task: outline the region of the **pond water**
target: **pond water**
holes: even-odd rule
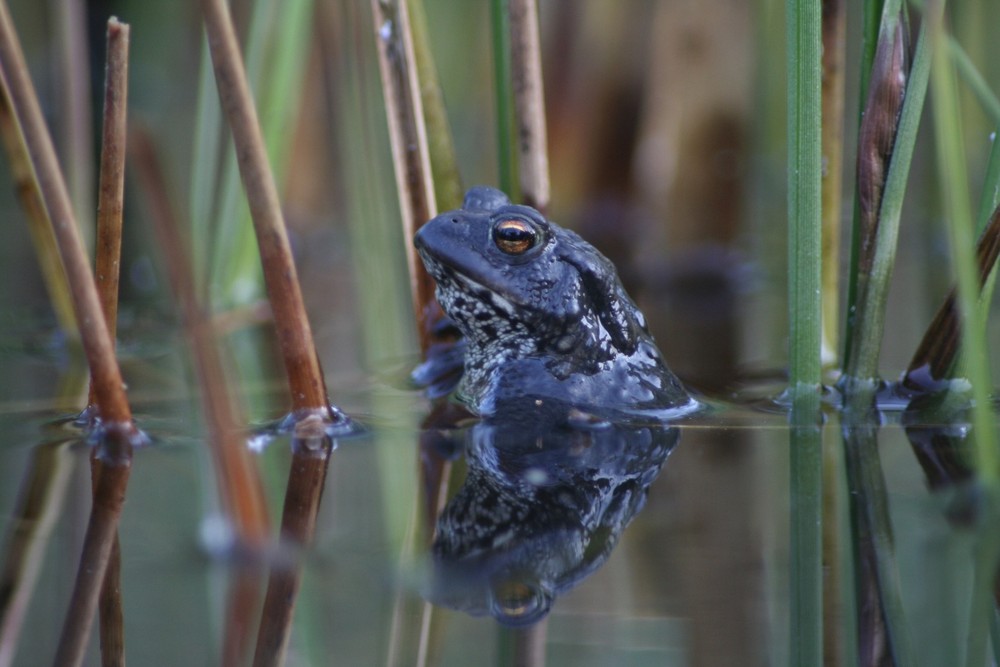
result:
[[[221,513],[195,398],[183,381],[177,341],[146,332],[148,348],[123,350],[134,411],[154,442],[136,451],[120,531],[127,660],[136,665],[217,664],[233,616],[249,625],[251,653],[269,568],[301,564],[303,577],[285,664],[790,665],[788,645],[798,625],[791,616],[790,453],[795,445],[783,410],[770,400],[780,385],[757,384],[662,428],[585,424],[570,435],[536,424],[518,425],[516,434],[484,424],[455,431],[419,431],[429,404],[406,380],[411,358],[357,382],[329,387],[363,430],[337,441],[329,465],[313,546],[303,553],[286,543],[251,553],[235,548]],[[76,573],[90,504],[89,447],[59,418],[69,411],[56,397],[75,371],[49,328],[29,322],[7,330],[0,365],[9,379],[0,402],[0,513],[9,563],[12,531],[27,531],[35,582],[28,574],[19,632],[2,638],[16,665],[51,664]],[[897,413],[888,413],[877,437],[894,545],[892,555],[912,652],[926,665],[956,664],[970,610],[976,531],[955,512],[955,494],[932,492]],[[829,538],[824,574],[834,664],[852,664],[850,657],[867,635],[854,629],[855,579],[862,580],[852,562],[852,544],[859,544],[850,502],[867,491],[849,487],[840,424],[832,410],[821,432],[828,464],[825,527]],[[278,525],[291,456],[288,438],[279,436],[256,453],[274,525]],[[451,474],[444,519],[437,520],[436,548],[418,534],[436,524],[427,507],[435,486],[426,473],[436,457]],[[281,405],[282,386],[278,380],[248,392],[252,400]],[[236,581],[250,581],[251,602],[232,611]],[[35,522],[18,520],[32,478]],[[96,633],[85,664],[99,664]],[[506,625],[488,615],[499,607],[506,609]],[[550,612],[536,614],[540,589]],[[154,359],[141,369],[128,360]]]

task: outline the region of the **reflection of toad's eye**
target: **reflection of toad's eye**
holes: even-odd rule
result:
[[[493,229],[493,241],[502,252],[512,255],[521,255],[535,245],[537,233],[533,227],[528,222],[517,219],[507,219],[496,224]]]

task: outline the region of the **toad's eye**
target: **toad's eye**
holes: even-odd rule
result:
[[[502,252],[512,255],[521,255],[536,244],[538,233],[530,223],[519,219],[507,219],[499,222],[493,227],[493,241]]]

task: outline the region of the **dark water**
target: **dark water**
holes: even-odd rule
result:
[[[218,664],[234,575],[244,573],[263,586],[274,563],[301,563],[304,572],[286,664],[418,664],[505,664],[533,642],[541,642],[548,665],[788,665],[788,643],[797,626],[789,611],[790,434],[784,412],[765,399],[746,405],[709,401],[703,410],[664,427],[645,424],[560,423],[481,424],[448,432],[418,430],[428,402],[404,382],[410,359],[348,387],[331,386],[364,427],[364,433],[339,440],[330,462],[313,546],[306,553],[278,544],[251,555],[235,546],[221,512],[195,399],[178,378],[171,344],[153,341],[131,390],[137,417],[154,441],[136,452],[120,531],[127,658],[132,665]],[[46,342],[45,327],[26,326],[10,335],[2,355],[9,382],[0,405],[0,515],[8,549],[13,530],[31,528],[31,563],[38,568],[18,637],[4,640],[17,665],[51,664],[72,588],[89,509],[89,447],[59,417],[69,413],[53,397],[73,369],[61,346]],[[954,491],[933,491],[896,414],[878,431],[878,454],[887,494],[898,588],[913,652],[927,665],[953,664],[965,641],[977,532],[954,510],[965,502]],[[843,665],[859,640],[853,617],[851,506],[840,427],[833,412],[822,430],[830,470],[825,524],[832,541],[826,572],[830,627]],[[288,438],[277,437],[257,454],[274,525],[279,519],[290,457]],[[26,526],[16,519],[31,475],[43,475],[40,520]],[[441,518],[426,508],[435,487],[430,460],[442,463],[451,480]],[[275,382],[250,392],[259,402],[280,404],[281,386]],[[261,612],[254,602],[236,613],[255,630]],[[86,664],[99,664],[94,640]],[[767,398],[769,386],[751,392]]]

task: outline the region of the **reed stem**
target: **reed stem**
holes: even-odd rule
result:
[[[846,4],[844,0],[824,0],[822,4],[823,47],[822,54],[822,146],[824,166],[822,180],[822,306],[822,361],[824,366],[833,367],[837,361],[840,302],[839,290],[841,233],[844,93],[844,72],[846,56]]]
[[[424,112],[406,0],[391,1],[371,0],[383,94],[390,137],[404,239],[411,240],[418,227],[437,214],[437,204],[430,159]],[[407,261],[418,335],[422,351],[429,347],[435,286],[411,244],[407,243]]]
[[[822,40],[820,3],[797,0],[786,0],[788,103],[788,157],[789,339],[790,393],[792,400],[791,461],[791,615],[795,619],[790,646],[792,664],[821,664],[823,653],[822,540],[822,471],[821,434],[818,426],[821,367],[822,158],[821,133]]]
[[[493,62],[497,139],[498,183],[501,190],[508,194],[512,201],[520,201],[519,183],[514,129],[513,102],[514,97],[511,73],[512,63],[510,36],[510,0],[491,0],[491,19],[493,51]]]
[[[426,126],[429,158],[432,172],[437,206],[441,211],[459,208],[462,204],[464,193],[445,105],[431,48],[431,39],[422,0],[408,0],[407,4],[419,85]]]
[[[985,484],[993,488],[1000,480],[1000,461],[995,421],[989,394],[992,388],[990,376],[984,323],[978,303],[981,283],[978,275],[973,236],[974,225],[969,197],[967,168],[962,151],[963,139],[958,102],[958,89],[943,22],[942,9],[929,16],[928,25],[933,46],[932,73],[935,93],[932,97],[934,112],[935,143],[937,150],[938,175],[945,207],[953,270],[957,278],[956,304],[964,324],[962,328],[962,350],[963,372],[971,382],[974,404],[972,412],[975,468]],[[929,3],[931,7],[944,5],[943,0]]]
[[[95,247],[95,278],[109,332],[113,340],[116,333],[123,212],[128,84],[129,26],[112,17],[107,24],[106,73],[100,161],[96,242]],[[99,629],[103,667],[121,666],[125,664],[124,619],[121,586],[121,552],[119,539],[116,530],[103,580],[99,601]],[[96,448],[91,458],[92,488],[96,493],[104,466]],[[91,384],[88,405],[94,405],[96,398]]]
[[[515,126],[517,140],[519,181],[522,202],[544,212],[548,207],[551,195],[549,172],[546,124],[537,5],[536,0],[509,0],[509,26],[510,32],[511,84],[514,92]]]
[[[267,290],[274,314],[279,342],[288,378],[293,413],[322,411],[331,422],[336,420],[329,406],[325,385],[300,289],[275,182],[271,172],[255,108],[241,59],[234,28],[225,0],[202,0],[205,22],[222,107],[231,128],[241,174],[248,200],[258,242]]]
[[[6,3],[0,1],[0,64],[9,87],[12,103],[19,122],[44,202],[53,226],[73,298],[74,309],[91,372],[98,413],[104,423],[131,424],[132,416],[125,394],[124,385],[89,263],[65,182],[62,177],[56,156]]]
[[[872,245],[870,260],[858,261],[858,284],[854,315],[851,321],[853,331],[845,362],[845,373],[850,383],[846,387],[850,402],[861,412],[867,412],[878,370],[878,361],[884,327],[886,303],[890,278],[894,265],[903,199],[928,81],[930,65],[930,51],[925,26],[921,30],[907,81],[905,95],[900,113],[877,214],[877,228],[872,236],[860,242]],[[883,10],[882,39],[898,39],[900,0],[887,0]]]

